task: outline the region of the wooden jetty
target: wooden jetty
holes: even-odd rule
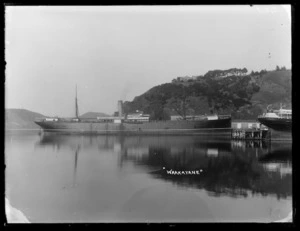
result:
[[[262,129],[232,129],[231,139],[242,140],[267,140],[271,139],[270,133],[268,130]]]

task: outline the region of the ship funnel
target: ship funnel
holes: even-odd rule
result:
[[[119,116],[120,118],[123,114],[123,104],[122,100],[119,100],[118,103],[118,108]]]

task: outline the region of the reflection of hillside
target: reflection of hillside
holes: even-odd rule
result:
[[[161,170],[150,172],[154,177],[165,180],[170,181],[183,186],[191,186],[207,190],[216,196],[223,194],[234,196],[247,196],[247,192],[258,193],[262,195],[275,194],[279,197],[284,197],[291,196],[291,175],[284,175],[279,171],[270,172],[259,162],[257,157],[262,156],[267,152],[267,149],[262,148],[246,148],[247,144],[244,144],[245,151],[241,151],[241,148],[233,148],[229,143],[220,146],[216,143],[212,144],[204,143],[206,144],[197,143],[197,145],[178,148],[170,147],[160,147],[150,146],[148,152],[143,155],[136,155],[127,151],[123,161],[131,161],[138,165],[142,165],[152,169],[159,169]],[[168,174],[163,168],[164,167],[168,170],[184,171],[189,170],[198,170],[202,169],[204,171],[199,175],[174,175]]]

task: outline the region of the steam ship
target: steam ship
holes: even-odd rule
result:
[[[279,110],[273,110],[267,109],[267,112],[262,115],[258,117],[258,121],[262,124],[274,130],[274,131],[287,132],[291,132],[292,130],[292,110],[288,109],[283,109],[281,106]]]
[[[34,121],[46,132],[82,133],[87,134],[152,134],[157,135],[161,134],[180,135],[205,135],[224,136],[231,137],[231,115],[212,115],[188,116],[184,119],[157,121],[150,120],[150,115],[139,111],[135,112],[137,113],[123,115],[122,108],[122,101],[118,100],[118,116],[90,118],[79,118],[77,95],[77,88],[76,86],[75,109],[75,118],[62,118],[56,117],[37,119]]]

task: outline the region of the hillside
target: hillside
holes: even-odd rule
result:
[[[262,78],[260,86],[260,91],[256,93],[252,96],[252,100],[253,102],[258,101],[262,103],[275,104],[283,99],[285,101],[281,103],[289,103],[291,100],[291,72],[289,71],[273,71],[264,75]]]
[[[5,112],[5,128],[8,129],[39,129],[40,127],[34,123],[35,118],[44,118],[45,116],[41,114],[24,109],[6,109]]]
[[[241,69],[233,68],[228,70],[216,70],[210,71],[203,76],[189,77],[179,77],[170,83],[166,83],[152,88],[143,94],[134,98],[132,102],[124,101],[124,112],[129,113],[137,110],[141,110],[151,115],[151,119],[162,120],[170,118],[170,115],[180,115],[182,116],[189,115],[217,113],[222,114],[231,114],[234,119],[254,119],[265,110],[268,105],[272,104],[274,108],[278,108],[281,102],[287,107],[291,108],[291,70],[284,70],[252,72],[248,75],[246,69]]]

